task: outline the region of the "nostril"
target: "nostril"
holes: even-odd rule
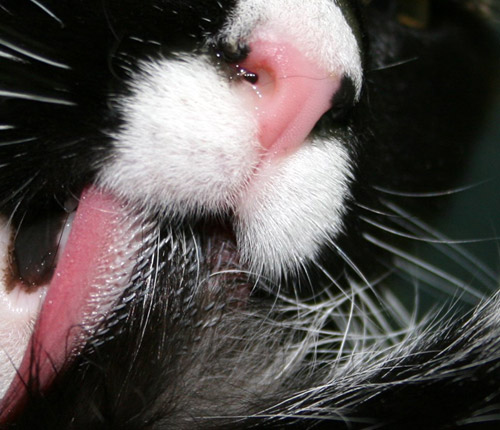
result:
[[[239,68],[237,74],[243,78],[243,79],[252,84],[257,84],[259,80],[259,76],[258,74],[245,69],[246,68]]]
[[[218,44],[214,46],[215,54],[218,59],[226,65],[228,65],[231,71],[230,79],[241,79],[246,81],[253,85],[257,84],[260,76],[254,71],[249,70],[239,65],[247,59],[250,50],[248,46],[239,44],[235,46],[220,41]]]
[[[332,106],[332,101],[339,88],[343,73],[326,70],[306,54],[300,43],[294,42],[279,30],[265,28],[258,31],[252,37],[248,54],[244,60],[232,66],[239,78],[252,84],[246,89],[251,110],[255,113],[259,128],[259,142],[268,155],[286,154],[295,150],[305,141],[319,120]]]

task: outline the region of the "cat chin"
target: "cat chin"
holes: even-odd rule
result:
[[[343,230],[343,220],[346,210],[346,203],[350,195],[350,185],[352,180],[351,163],[345,146],[338,140],[318,141],[311,138],[297,152],[279,160],[273,160],[261,168],[249,187],[245,196],[241,200],[236,212],[236,227],[238,242],[243,261],[250,265],[253,271],[259,273],[263,272],[272,277],[276,277],[299,271],[308,263],[315,259],[321,247],[333,240]]]

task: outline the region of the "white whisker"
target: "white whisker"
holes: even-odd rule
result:
[[[370,72],[382,71],[410,63],[414,61],[418,60],[418,57],[413,57],[408,59],[402,60],[392,63],[375,68],[370,70]]]
[[[344,331],[344,335],[341,342],[337,356],[336,360],[337,366],[338,364],[340,359],[341,359],[350,329],[353,318],[354,310],[356,305],[355,300],[356,295],[354,291],[355,290],[352,290],[351,299],[351,305],[345,330]]]
[[[0,147],[25,143],[26,143],[38,140],[37,139],[36,137],[30,137],[32,138],[27,138],[14,140],[10,141],[0,141]]]
[[[450,284],[447,280],[428,271],[412,263],[400,258],[394,258],[394,265],[399,269],[413,278],[423,282],[428,286],[432,287],[432,291],[427,290],[427,294],[441,301],[443,294],[452,297],[457,296],[457,289],[454,284]],[[477,299],[468,294],[464,295],[462,293],[461,300],[465,303],[472,305],[477,304]],[[480,291],[476,293],[482,295]]]
[[[373,186],[374,189],[385,194],[401,197],[421,198],[440,197],[452,195],[456,194],[476,188],[490,181],[484,180],[486,181],[481,181],[474,184],[469,185],[448,190],[433,192],[422,193],[406,192],[391,190],[383,187]]]
[[[0,58],[4,58],[8,60],[19,62],[23,62],[24,61],[20,58],[10,53],[0,50]]]
[[[382,241],[367,233],[363,233],[363,237],[370,242],[375,245],[390,252],[395,255],[443,279],[479,300],[482,298],[482,294],[467,286],[466,283],[436,267],[418,258],[387,243]]]
[[[382,230],[401,237],[407,238],[412,240],[424,242],[434,244],[441,244],[450,245],[461,244],[482,243],[490,241],[498,241],[500,237],[494,237],[478,239],[467,239],[455,240],[443,238],[444,239],[438,239],[430,237],[425,237],[413,235],[391,228],[380,223],[363,216],[360,216],[359,218],[369,224]]]
[[[63,21],[60,19],[51,11],[45,6],[36,0],[30,0],[30,1],[44,11],[48,15],[55,20],[62,26],[60,27],[64,27]]]
[[[4,90],[0,90],[0,96],[27,100],[46,103],[53,104],[69,106],[75,106],[77,105],[73,102],[66,100],[43,96],[39,95],[20,92],[10,91]]]
[[[461,264],[465,268],[479,278],[484,284],[489,286],[490,290],[496,288],[498,280],[498,276],[487,266],[482,262],[462,247],[459,246],[447,247],[448,253],[454,255],[457,263]],[[443,241],[445,245],[448,238],[422,221],[414,217],[413,217],[400,207],[388,201],[382,201],[386,206],[398,214],[403,218],[423,231]],[[478,270],[484,274],[489,279],[486,279],[478,274]],[[415,229],[413,232],[418,233]]]
[[[67,70],[71,69],[70,67],[64,64],[47,58],[37,54],[24,48],[20,46],[10,42],[7,40],[0,38],[0,44],[11,50],[23,55],[32,59],[46,64],[55,67]]]

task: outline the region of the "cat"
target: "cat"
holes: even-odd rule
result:
[[[0,241],[2,278],[0,320],[0,429],[44,429],[449,428],[494,427],[500,425],[500,335],[496,274],[436,228],[436,215],[450,207],[452,195],[460,194],[464,168],[472,155],[494,91],[499,43],[492,27],[497,5],[487,0],[65,0],[0,0]],[[462,283],[435,254],[422,255],[425,244],[449,257],[467,273]]]

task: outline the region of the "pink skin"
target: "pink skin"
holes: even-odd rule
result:
[[[251,86],[251,102],[254,106],[259,126],[259,140],[261,145],[267,152],[266,156],[283,155],[294,151],[304,142],[321,116],[330,109],[333,96],[340,86],[340,77],[332,75],[317,65],[291,43],[287,42],[276,42],[257,37],[250,45],[250,53],[246,59],[236,67],[256,74],[259,78],[258,82]],[[287,38],[278,38],[283,41]]]
[[[24,383],[29,380],[32,360],[36,361],[41,391],[47,388],[68,359],[78,348],[82,331],[79,325],[93,309],[89,302],[90,295],[96,292],[96,279],[102,278],[112,257],[116,233],[122,218],[123,210],[113,197],[91,187],[83,193],[64,252],[61,256],[44,302],[31,340],[18,372],[1,404],[0,423],[14,414],[25,401]]]

